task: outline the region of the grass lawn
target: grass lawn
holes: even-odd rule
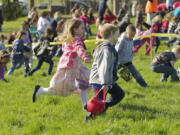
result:
[[[39,84],[45,87],[49,87],[49,82],[52,76],[44,77],[42,75],[43,72],[47,72],[48,65],[44,64],[41,70],[37,71],[32,77],[24,78],[23,76],[24,72],[22,67],[14,72],[13,76],[5,76],[9,81],[9,83],[0,82],[0,135],[124,135],[180,135],[180,83],[171,83],[169,80],[166,84],[159,81],[161,75],[154,73],[150,70],[151,56],[144,56],[145,48],[144,46],[137,55],[135,55],[133,62],[137,69],[142,75],[149,85],[149,88],[141,88],[133,78],[130,82],[126,82],[120,78],[117,82],[125,92],[125,98],[118,104],[108,110],[106,115],[99,116],[85,124],[83,123],[86,113],[82,108],[79,95],[71,95],[67,97],[55,96],[40,96],[35,104],[32,103],[32,96],[35,84]],[[18,29],[21,23],[19,22],[25,19],[21,18],[16,21],[5,23],[3,27],[5,33]],[[91,51],[97,46],[93,43],[89,43],[87,46],[87,51],[90,57],[91,55]],[[54,58],[54,63],[53,76],[56,70],[58,58]],[[161,45],[158,53],[170,48],[168,48],[162,44]],[[180,67],[180,62],[178,62],[175,67]],[[90,70],[91,68],[91,64],[86,64]],[[93,34],[96,30],[94,24],[93,27]],[[93,95],[91,90],[89,98]],[[34,62],[34,67],[36,64],[36,59]],[[8,63],[8,70],[10,66]],[[157,54],[153,54],[153,56]]]

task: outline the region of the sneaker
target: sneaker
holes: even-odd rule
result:
[[[41,75],[45,77],[51,75],[47,73],[44,73]]]
[[[180,69],[178,69],[177,72],[178,77],[180,77]]]
[[[40,89],[40,85],[36,85],[35,88],[33,95],[33,103],[35,103],[36,99],[36,95],[39,89]]]
[[[94,115],[90,112],[88,112],[85,118],[84,123],[88,122],[88,120],[92,119],[93,120],[94,119]]]
[[[167,78],[161,78],[160,81],[163,82],[167,82]]]
[[[7,83],[9,81],[5,79],[0,80]]]

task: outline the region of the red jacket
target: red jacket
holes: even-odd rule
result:
[[[163,3],[159,4],[157,8],[158,8],[158,12],[161,11],[166,11],[167,10],[166,5],[166,3]]]
[[[112,21],[116,20],[116,16],[114,15],[110,16],[104,15],[104,20],[107,20],[109,22],[107,23],[112,23]]]
[[[179,7],[180,7],[180,1],[178,1],[173,4],[174,10]]]

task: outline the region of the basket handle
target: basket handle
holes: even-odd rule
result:
[[[106,98],[106,96],[108,92],[107,93],[104,89],[103,96],[103,100],[107,99]],[[95,95],[96,98],[103,89],[101,88]]]

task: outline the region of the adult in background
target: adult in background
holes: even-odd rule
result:
[[[118,18],[118,21],[121,21],[123,18],[123,16],[124,18],[127,13],[128,9],[128,8],[126,4],[127,3],[123,3],[122,8],[119,10],[117,18]]]
[[[2,10],[2,6],[0,6],[0,32],[2,32],[2,28],[3,20]]]
[[[168,11],[169,12],[173,11],[173,0],[166,0],[166,7]]]
[[[101,23],[103,20],[104,14],[107,7],[107,1],[109,0],[101,0],[99,4],[98,10],[99,20]]]
[[[145,12],[147,15],[147,22],[150,26],[152,23],[152,19],[157,11],[157,0],[148,0],[146,5]]]

